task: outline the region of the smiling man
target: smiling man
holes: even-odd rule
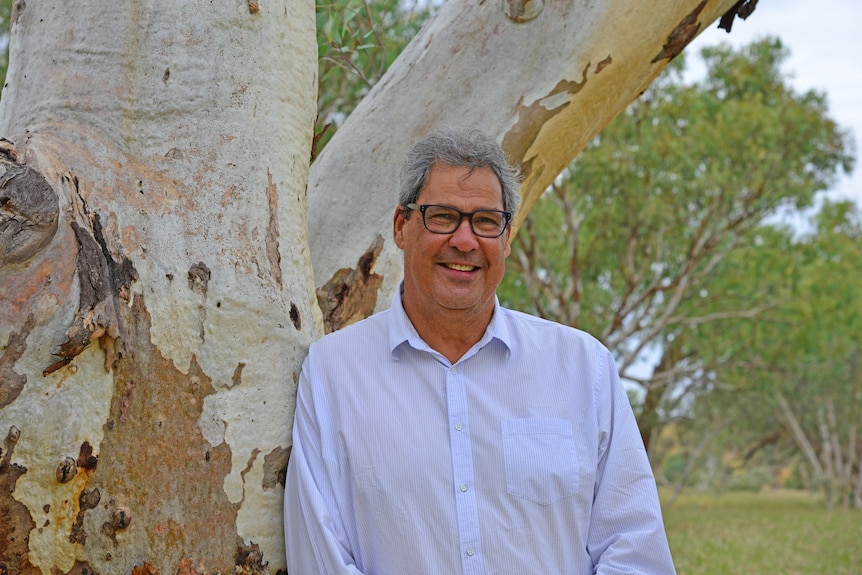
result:
[[[609,351],[584,332],[500,307],[495,295],[510,251],[510,224],[518,203],[518,181],[497,144],[478,132],[434,132],[411,149],[402,171],[402,188],[393,223],[394,239],[404,255],[404,278],[390,309],[314,342],[302,369],[285,494],[285,528],[288,565],[291,574],[577,574],[674,574],[653,478],[636,424]]]

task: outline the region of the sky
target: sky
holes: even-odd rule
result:
[[[689,66],[694,67],[696,58],[691,58],[700,48],[726,42],[737,48],[767,36],[778,37],[790,52],[783,69],[791,79],[790,84],[800,92],[812,89],[827,94],[830,116],[844,129],[850,129],[856,142],[857,166],[851,176],[843,176],[828,194],[835,198],[852,198],[862,207],[862,169],[859,157],[862,152],[862,0],[760,0],[754,12],[745,20],[735,19],[731,34],[717,28],[717,21],[701,33],[687,48]]]

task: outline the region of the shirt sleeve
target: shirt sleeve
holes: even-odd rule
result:
[[[592,513],[589,532],[588,547],[597,575],[635,574],[642,575],[673,575],[675,572],[664,528],[655,481],[632,410],[609,352],[605,349],[604,362],[598,362],[597,410],[599,419],[599,456]]]
[[[288,572],[307,575],[354,575],[362,573],[357,567],[348,546],[341,518],[338,512],[333,489],[321,449],[321,435],[312,397],[312,379],[309,375],[311,363],[307,357],[300,378],[293,432],[293,443],[285,482],[284,521]]]

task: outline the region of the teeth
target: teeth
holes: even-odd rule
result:
[[[476,268],[474,266],[458,264],[447,264],[447,267],[454,270],[459,271],[471,271]]]

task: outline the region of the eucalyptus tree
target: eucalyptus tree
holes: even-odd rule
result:
[[[296,377],[309,342],[330,328],[366,315],[396,286],[401,271],[389,235],[397,164],[407,142],[443,123],[482,127],[499,140],[526,175],[527,205],[602,127],[653,80],[701,29],[721,16],[745,15],[750,2],[724,0],[571,2],[446,2],[364,98],[309,168],[317,109],[317,48],[314,3],[297,0],[87,1],[36,0],[12,4],[9,68],[0,108],[0,450],[0,570],[15,573],[263,573],[282,569],[281,484],[289,452]]]
[[[777,469],[797,468],[809,487],[823,489],[827,505],[862,506],[862,446],[859,425],[862,408],[862,374],[859,367],[862,350],[862,310],[857,295],[862,273],[862,211],[851,202],[825,202],[819,210],[812,230],[797,238],[787,233],[779,242],[767,227],[758,235],[777,249],[750,252],[747,260],[738,262],[759,287],[773,292],[782,302],[754,320],[713,325],[699,335],[705,355],[731,354],[747,367],[714,371],[711,386],[692,401],[691,417],[680,424],[694,438],[719,434],[713,449],[736,455],[740,464],[765,463]],[[718,419],[721,425],[702,425],[706,421]]]
[[[771,370],[763,374],[766,396],[788,437],[792,439],[810,472],[825,491],[828,505],[854,506],[862,508],[862,390],[862,304],[858,296],[858,287],[862,281],[862,211],[851,202],[827,203],[818,217],[816,230],[799,246],[804,258],[799,279],[799,297],[787,315],[787,329],[771,340],[770,355]]]

